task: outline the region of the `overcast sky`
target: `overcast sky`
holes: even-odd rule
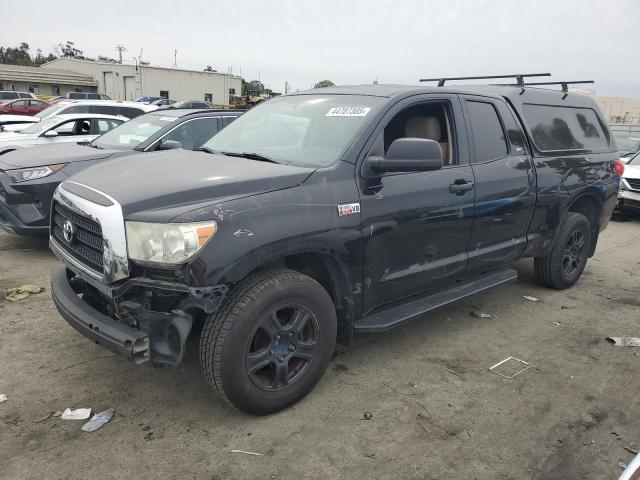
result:
[[[153,65],[172,66],[174,49],[178,49],[177,62],[179,68],[202,69],[208,64],[219,71],[233,70],[248,80],[260,78],[270,88],[282,92],[287,80],[294,90],[310,88],[318,80],[329,79],[337,84],[386,83],[416,84],[418,78],[525,72],[550,72],[559,80],[593,79],[598,94],[640,97],[640,0],[601,1],[597,0],[399,0],[385,1],[363,0],[315,1],[183,0],[179,1],[113,0],[85,5],[65,0],[29,1],[27,10],[18,3],[0,0],[2,7],[0,45],[17,45],[23,41],[47,54],[53,45],[70,40],[89,57],[106,56],[117,58],[116,45],[123,44],[127,49],[125,60],[130,61],[144,49],[143,58]]]

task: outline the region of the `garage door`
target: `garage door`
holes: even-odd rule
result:
[[[125,76],[124,79],[125,96],[125,100],[133,101],[135,97],[135,77],[131,76]]]
[[[114,92],[114,76],[113,72],[104,72],[104,76],[105,94],[111,98],[111,99],[115,99]]]

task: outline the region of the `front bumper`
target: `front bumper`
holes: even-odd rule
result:
[[[58,266],[53,269],[51,275],[51,290],[54,303],[59,312],[67,322],[84,336],[117,354],[122,355],[137,364],[141,364],[150,360],[150,348],[149,335],[115,320],[93,308],[78,296],[71,286],[65,266]]]
[[[617,207],[618,209],[625,210],[640,211],[640,191],[636,191],[625,189],[619,191]]]

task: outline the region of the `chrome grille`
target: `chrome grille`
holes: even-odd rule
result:
[[[636,190],[640,190],[640,179],[635,179],[625,178],[626,181],[632,189]]]
[[[103,238],[101,225],[96,222],[77,213],[72,211],[56,202],[53,209],[53,224],[52,235],[67,252],[94,270],[101,273],[103,272]],[[75,234],[70,242],[65,239],[63,230],[65,221],[69,221],[75,228]]]

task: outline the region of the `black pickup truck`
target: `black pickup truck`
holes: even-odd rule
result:
[[[533,257],[537,278],[550,288],[567,289],[579,279],[616,204],[621,168],[613,139],[594,101],[586,97],[564,92],[515,86],[421,87],[374,85],[313,90],[275,98],[255,107],[195,151],[172,150],[113,160],[86,170],[59,185],[54,197],[50,246],[64,263],[52,271],[52,295],[57,308],[67,321],[89,339],[138,363],[176,366],[183,357],[187,335],[199,332],[201,367],[210,386],[235,407],[252,414],[266,414],[290,406],[311,391],[332,358],[336,342],[348,345],[356,332],[382,332],[466,296],[517,279],[509,264],[522,257]]]

